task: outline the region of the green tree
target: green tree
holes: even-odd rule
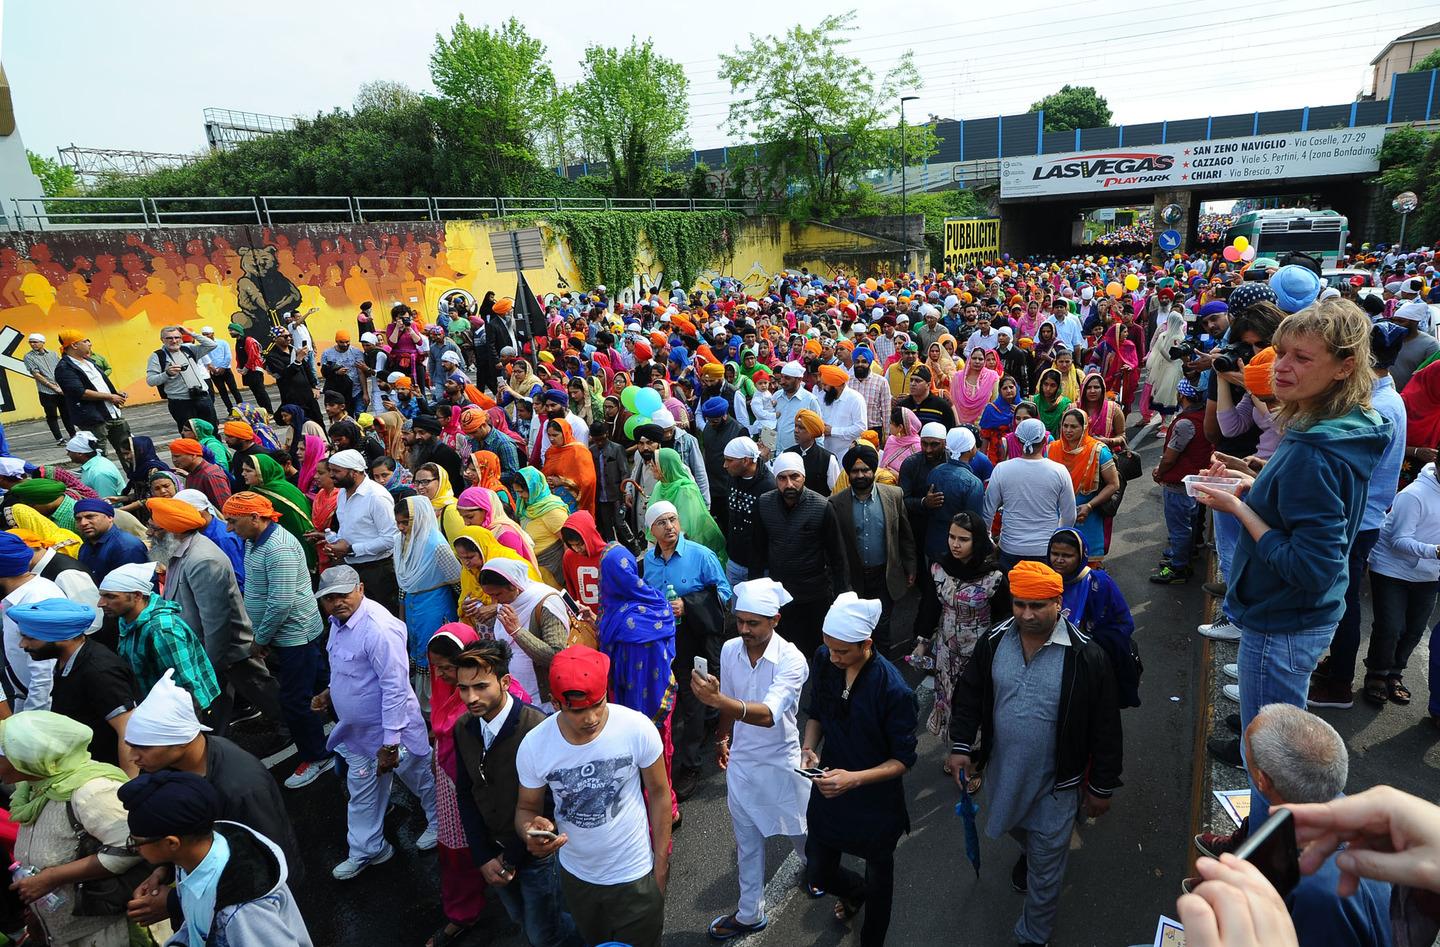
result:
[[[855,11],[828,16],[812,28],[796,25],[781,36],[752,37],[740,52],[720,55],[719,77],[728,81],[736,99],[729,108],[730,131],[761,143],[761,160],[746,172],[760,177],[759,193],[768,196],[800,191],[790,210],[797,215],[833,216],[845,193],[866,171],[898,169],[900,156],[899,131],[890,125],[897,110],[900,90],[920,87],[921,77],[910,52],[904,53],[892,69],[880,77],[845,48],[854,32]],[[935,135],[922,125],[907,131],[905,154],[911,164],[922,161],[935,151]]]
[[[562,103],[544,42],[529,35],[522,23],[513,17],[496,29],[471,27],[462,14],[448,36],[437,35],[430,62],[432,81],[439,92],[438,115],[447,137],[473,152],[462,166],[464,179],[453,183],[465,193],[496,194],[528,193],[522,189],[534,180],[537,166],[564,152],[553,140],[554,116]]]
[[[1094,128],[1108,126],[1112,119],[1112,112],[1105,98],[1099,95],[1096,89],[1090,86],[1073,86],[1066,84],[1059,90],[1032,104],[1028,111],[1032,113],[1044,111],[1044,131],[1068,131],[1080,128]]]
[[[1433,51],[1413,66],[1409,71],[1414,72],[1428,71],[1434,69],[1440,69],[1440,48]]]
[[[586,49],[583,78],[569,90],[569,102],[580,141],[592,156],[602,158],[609,164],[617,197],[632,197],[644,194],[658,163],[682,153],[689,146],[685,130],[688,119],[688,80],[680,64],[655,53],[650,39],[641,44],[633,40],[626,50],[593,45]]]
[[[1413,191],[1419,199],[1419,207],[1409,217],[1406,227],[1406,243],[1412,247],[1440,239],[1440,133],[1425,132],[1412,126],[1405,126],[1393,130],[1382,143],[1379,153],[1380,174],[1372,181],[1380,185],[1384,198],[1381,213],[1386,240],[1398,239],[1401,218],[1390,209],[1389,201],[1401,191]]]
[[[424,97],[404,83],[387,80],[372,80],[362,84],[357,92],[354,102],[354,110],[357,112],[373,108],[385,110],[411,107],[420,103]]]
[[[31,172],[39,179],[44,197],[63,197],[74,196],[79,193],[78,178],[72,168],[62,165],[57,161],[27,150],[26,154]]]

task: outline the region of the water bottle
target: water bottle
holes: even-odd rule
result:
[[[33,903],[50,913],[54,913],[66,903],[66,897],[58,891],[53,891]],[[32,866],[25,866],[18,862],[11,863],[10,870],[13,880],[17,881],[39,874],[39,869]]]
[[[672,602],[679,598],[679,597],[673,584],[667,584],[665,592],[665,596],[666,600]]]
[[[913,654],[904,656],[904,660],[913,667],[920,670],[933,670],[935,667],[935,662],[932,656],[926,655],[917,657]]]

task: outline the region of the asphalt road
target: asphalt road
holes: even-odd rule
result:
[[[1108,568],[1131,605],[1145,667],[1141,707],[1125,711],[1125,782],[1109,814],[1075,832],[1054,945],[1149,944],[1158,914],[1172,912],[1190,858],[1189,829],[1196,720],[1206,716],[1202,650],[1193,626],[1205,618],[1206,601],[1197,577],[1185,586],[1155,586],[1146,581],[1165,543],[1159,491],[1146,477],[1132,483],[1117,522]],[[947,746],[923,733],[920,760],[905,781],[913,829],[897,850],[895,899],[889,941],[894,944],[1013,943],[1011,931],[1023,899],[1009,889],[1009,870],[1019,850],[1011,840],[982,838],[979,878],[964,855],[963,832],[953,809],[958,793],[939,769]],[[286,797],[306,859],[306,878],[295,891],[317,946],[421,945],[441,921],[435,855],[416,852],[413,843],[423,826],[412,799],[400,788],[388,825],[397,856],[345,883],[333,881],[328,870],[345,856],[344,804],[338,779],[331,774]],[[721,774],[709,763],[701,788],[684,806],[684,826],[676,835],[666,915],[666,947],[699,947],[709,920],[733,910],[737,892],[733,848]],[[1409,707],[1323,712],[1344,734],[1352,750],[1350,792],[1384,781],[1433,796],[1440,753],[1435,732],[1424,719],[1427,649],[1423,643],[1412,660],[1409,682],[1418,699]],[[858,936],[830,919],[830,900],[809,901],[795,886],[797,864],[784,841],[770,845],[770,928],[747,939],[749,945],[838,944],[858,942]],[[6,426],[14,455],[49,463],[63,458],[40,423]],[[520,946],[526,943],[495,904],[462,944]],[[173,429],[162,405],[127,410],[136,433],[151,434],[163,445]],[[1159,445],[1149,436],[1137,445],[1147,471],[1155,462]],[[897,608],[896,632],[907,629],[915,611],[912,599]],[[263,750],[272,736],[262,730],[239,735],[245,745]],[[273,767],[278,779],[289,773],[295,760],[280,758]]]

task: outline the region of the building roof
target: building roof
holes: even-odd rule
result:
[[[1384,58],[1391,48],[1398,43],[1416,41],[1433,38],[1440,38],[1440,21],[1412,31],[1392,39],[1369,64],[1374,65]]]

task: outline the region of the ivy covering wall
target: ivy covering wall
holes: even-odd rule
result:
[[[538,214],[525,220],[525,224],[547,224],[555,235],[566,239],[580,274],[586,286],[618,287],[630,284],[643,243],[648,244],[666,277],[677,280],[689,288],[708,263],[734,255],[734,231],[743,216],[729,211],[579,211]]]

